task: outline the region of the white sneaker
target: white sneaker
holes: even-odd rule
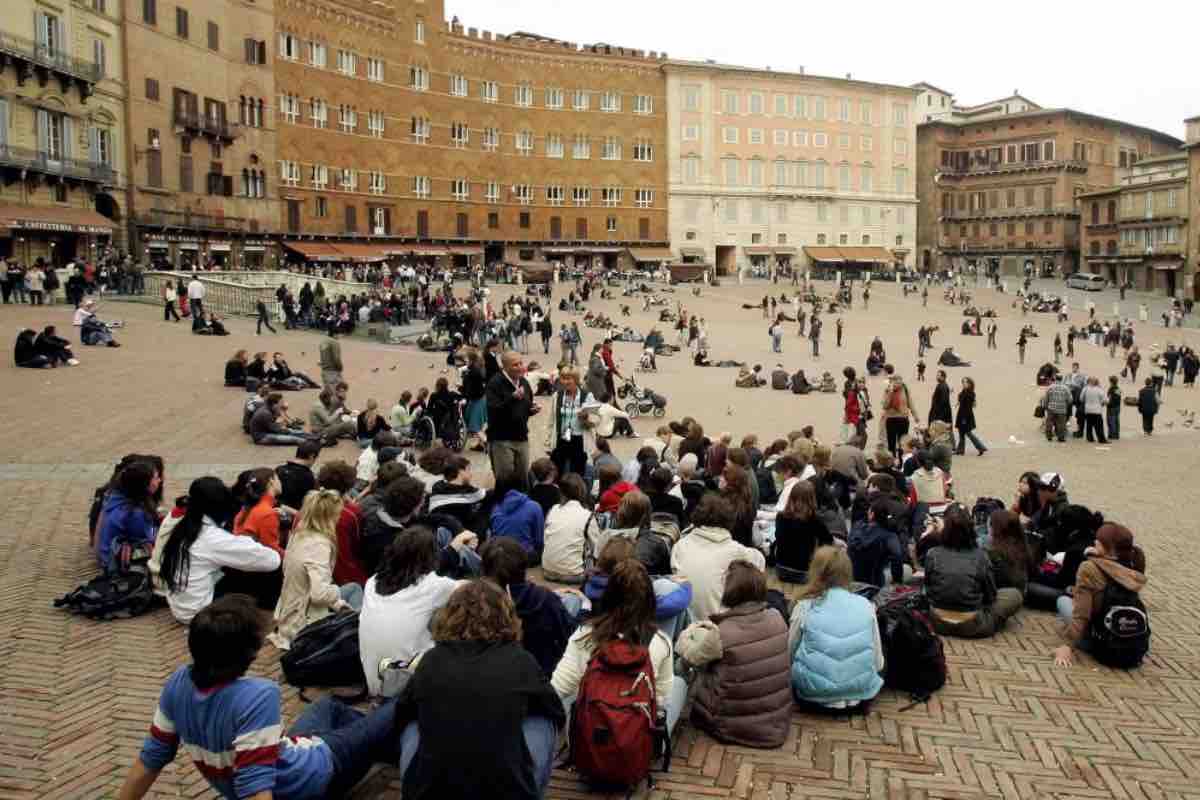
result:
[[[80,361],[74,358],[70,358],[67,362],[69,366],[75,366],[79,365]]]

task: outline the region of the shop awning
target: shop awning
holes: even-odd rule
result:
[[[579,249],[574,247],[544,247],[542,249],[544,253],[561,255],[566,254],[572,254],[580,251]]]
[[[688,257],[704,257],[705,253],[705,249],[700,247],[681,247],[680,250],[681,256]]]
[[[834,247],[811,246],[807,246],[803,248],[806,255],[814,261],[839,262],[845,260],[838,248]]]
[[[893,262],[893,255],[884,248],[877,246],[839,246],[838,249],[846,261],[889,263]]]
[[[284,246],[300,255],[308,261],[323,262],[336,262],[346,260],[346,256],[331,244],[320,242],[292,242],[284,241]]]
[[[231,252],[231,243],[225,242],[213,242],[208,245],[208,249],[213,252]]]
[[[389,245],[384,248],[384,252],[388,255],[440,256],[444,256],[448,254],[448,250],[446,246],[438,245],[427,245],[416,244],[412,245]]]
[[[8,228],[14,230],[29,230],[64,233],[77,233],[99,235],[111,235],[113,231],[113,221],[93,210],[61,207],[35,207],[10,204],[0,204],[0,228]]]
[[[1178,270],[1182,265],[1182,260],[1178,260],[1176,261],[1160,261],[1153,263],[1153,268],[1158,271],[1171,271]]]
[[[452,246],[447,249],[449,254],[453,255],[468,256],[482,256],[485,250],[480,246]]]
[[[746,255],[753,256],[767,256],[772,255],[772,247],[758,245],[756,246],[744,246],[743,249]]]
[[[633,259],[638,262],[657,262],[670,261],[674,259],[674,253],[668,248],[628,248]]]
[[[387,255],[382,246],[359,243],[337,243],[332,246],[344,256],[343,260],[366,263],[383,261],[387,259]]]
[[[603,254],[617,253],[621,252],[621,248],[617,247],[593,247],[586,249],[592,253]]]
[[[797,248],[789,246],[776,246],[771,248],[772,252],[776,255],[795,255],[797,252]]]

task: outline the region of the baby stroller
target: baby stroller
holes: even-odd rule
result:
[[[632,420],[640,415],[651,415],[655,417],[664,417],[666,413],[667,398],[654,392],[650,389],[638,386],[631,378],[617,392],[626,400],[624,409]]]
[[[431,402],[422,416],[428,419],[432,423],[433,435],[442,441],[445,446],[453,451],[461,452],[465,444],[466,427],[462,409],[465,401],[459,400],[441,407]]]
[[[642,353],[635,371],[640,372],[657,372],[655,357],[655,351],[651,348],[645,348]]]

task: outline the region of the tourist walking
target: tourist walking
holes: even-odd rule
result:
[[[936,383],[932,397],[928,417],[929,422],[941,421],[950,426],[953,418],[950,399],[950,389],[947,382],[947,375],[945,371],[939,369],[936,374]]]
[[[164,310],[164,322],[172,319],[177,322],[180,321],[180,317],[175,307],[175,303],[177,295],[174,285],[168,281],[164,286],[163,290]]]
[[[968,377],[963,377],[961,384],[955,421],[955,427],[959,434],[956,451],[956,455],[965,455],[966,442],[968,438],[977,451],[980,457],[988,450],[975,432],[976,428],[975,410],[977,406],[977,401],[974,381]]]
[[[987,335],[987,349],[997,349],[996,337],[997,335],[998,327],[996,322],[992,321],[989,325]]]
[[[822,324],[820,319],[815,316],[811,320],[809,337],[812,344],[812,354],[813,358],[819,358],[820,354],[820,340]]]
[[[1022,330],[1019,336],[1017,343],[1019,360],[1019,364],[1023,365],[1025,362],[1025,357],[1028,339],[1025,330]]]
[[[842,317],[839,317],[836,321],[836,345],[838,348],[842,348],[843,338],[844,321]]]

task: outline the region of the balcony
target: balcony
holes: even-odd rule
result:
[[[939,216],[939,222],[998,221],[1052,216],[1077,217],[1079,212],[1071,205],[1060,205],[1048,207],[1031,206],[1016,208],[998,209],[956,210]]]
[[[150,209],[134,215],[135,222],[144,226],[160,228],[172,228],[253,234],[264,233],[257,219],[194,212],[159,209]]]
[[[229,144],[239,135],[238,126],[221,118],[216,118],[179,108],[175,108],[173,116],[173,122],[176,127],[194,135],[200,135]]]
[[[8,145],[0,145],[0,166],[24,170],[28,170],[47,175],[105,186],[116,186],[118,175],[112,167],[106,164],[83,159],[61,158],[54,158],[45,152]]]
[[[986,161],[973,161],[964,168],[942,165],[937,170],[937,174],[947,178],[956,178],[972,176],[1002,175],[1028,171],[1062,170],[1081,173],[1087,173],[1087,162],[1073,160],[1042,160],[1005,163]]]
[[[1169,243],[1161,242],[1152,245],[1138,244],[1122,244],[1119,251],[1121,256],[1132,257],[1163,256],[1183,256],[1185,244],[1179,242]]]
[[[0,30],[0,69],[10,63],[15,67],[19,86],[23,86],[31,74],[36,74],[40,85],[44,87],[52,75],[58,78],[64,93],[68,91],[72,83],[76,83],[79,88],[81,102],[85,102],[94,90],[94,85],[103,77],[100,66],[94,62],[74,57],[60,49],[46,46],[5,31]]]

